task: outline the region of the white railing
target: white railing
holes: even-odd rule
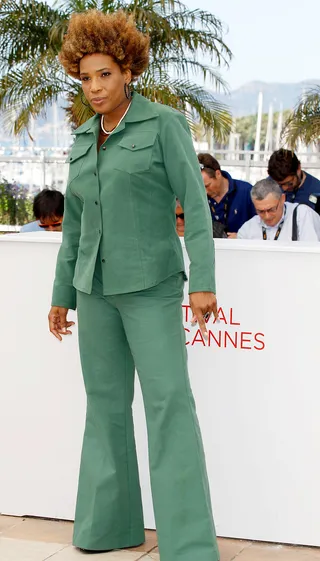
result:
[[[16,233],[20,231],[21,226],[5,225],[0,224],[0,233]]]
[[[29,190],[31,194],[47,186],[53,186],[64,192],[66,187],[68,172],[68,166],[65,162],[67,157],[65,151],[59,155],[52,155],[52,149],[47,149],[38,154],[6,155],[0,155],[0,181],[5,179],[10,182],[16,182],[26,186]],[[228,171],[233,177],[254,183],[260,179],[267,176],[267,165],[271,152],[237,151],[232,151],[227,150],[217,150],[212,153],[219,161],[222,169]],[[320,153],[310,152],[297,154],[302,164],[303,169],[320,179]]]

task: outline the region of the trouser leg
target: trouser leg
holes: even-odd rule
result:
[[[90,295],[78,292],[77,299],[80,355],[87,398],[87,414],[81,461],[74,533],[74,545],[81,548],[95,550],[124,548],[141,544],[144,540],[144,530],[140,488],[132,416],[132,406],[134,387],[134,367],[132,355],[128,345],[119,313],[113,305],[111,300],[94,292]]]
[[[117,304],[139,376],[145,405],[148,432],[151,482],[161,561],[218,561],[219,555],[216,540],[202,441],[188,376],[186,351],[181,309],[183,285],[182,275],[176,275],[155,287],[138,293],[122,295],[117,298]]]

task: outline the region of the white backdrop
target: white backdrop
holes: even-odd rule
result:
[[[191,329],[186,297],[184,310],[189,356],[190,373],[204,440],[217,532],[221,536],[294,543],[320,546],[319,506],[320,502],[320,424],[319,327],[320,303],[318,290],[320,274],[320,245],[284,245],[279,242],[254,242],[235,240],[217,240],[216,247],[218,297],[221,322],[217,325],[210,324],[210,346],[204,346],[195,327]],[[0,513],[68,519],[73,519],[85,407],[85,400],[78,355],[76,329],[73,336],[60,343],[48,333],[47,322],[55,261],[60,241],[60,234],[39,233],[0,237],[0,306],[1,312],[0,335]],[[154,528],[147,461],[146,436],[141,396],[138,387],[135,405],[136,430],[146,527]]]

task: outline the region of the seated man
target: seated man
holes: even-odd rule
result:
[[[301,164],[295,153],[289,150],[281,149],[273,153],[269,160],[268,167],[268,173],[271,178],[277,182],[285,193],[287,202],[303,203],[308,205],[312,208],[318,211],[317,198],[320,194],[320,181],[316,178],[301,169]]]
[[[248,220],[255,215],[255,209],[251,201],[250,193],[252,186],[247,182],[233,179],[227,172],[221,170],[219,162],[207,152],[206,154],[199,154],[198,158],[206,190],[213,223],[217,221],[221,224],[228,237],[235,237],[240,227]]]
[[[176,230],[179,237],[184,237],[184,230],[185,226],[184,217],[184,213],[180,203],[178,199],[176,202],[176,212],[175,210],[176,216]]]
[[[64,211],[64,197],[62,193],[56,190],[44,189],[34,198],[33,207],[33,211],[36,221],[25,225],[21,227],[20,232],[21,233],[45,230],[46,231],[62,231],[62,223]]]
[[[304,204],[298,205],[298,203],[289,203],[285,201],[285,196],[277,182],[270,179],[265,179],[260,181],[252,188],[251,195],[257,214],[240,228],[237,237],[241,239],[251,239],[274,240],[288,241],[293,239],[293,218],[294,210],[297,206],[296,217],[297,218],[298,241],[320,241],[320,218],[318,214],[308,206]]]
[[[185,223],[184,216],[184,212],[181,206],[181,204],[179,200],[177,198],[176,203],[176,231],[179,237],[184,237]],[[213,238],[226,238],[227,236],[224,231],[219,231],[219,229],[216,229],[217,223],[214,222],[212,225],[213,227]]]

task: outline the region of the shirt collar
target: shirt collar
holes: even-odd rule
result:
[[[129,111],[117,130],[117,133],[124,128],[126,122],[140,122],[155,118],[159,116],[155,103],[153,103],[141,95],[136,92],[133,92],[131,105]],[[99,130],[101,114],[96,114],[73,132],[76,136],[85,133],[92,133],[97,134]]]
[[[235,181],[228,172],[224,171],[221,171],[223,177],[227,179],[228,179],[229,184],[229,188],[227,194],[228,194],[236,190],[236,186]]]

